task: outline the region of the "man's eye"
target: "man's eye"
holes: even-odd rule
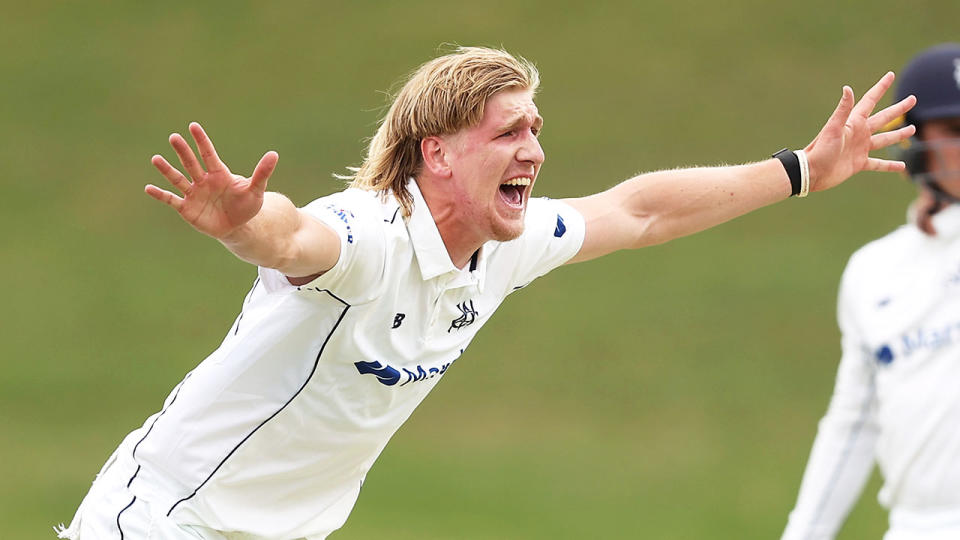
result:
[[[515,133],[514,129],[501,134],[500,137],[510,137],[514,135]]]

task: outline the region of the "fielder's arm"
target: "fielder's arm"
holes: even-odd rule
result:
[[[326,225],[300,211],[283,195],[265,192],[267,182],[278,161],[277,152],[267,152],[259,162],[250,178],[232,174],[218,156],[212,143],[198,123],[192,123],[189,128],[200,153],[200,161],[182,136],[173,133],[169,140],[190,179],[157,154],[151,161],[169,182],[182,193],[182,197],[152,185],[146,185],[145,193],[176,210],[183,219],[200,232],[217,239],[240,259],[257,265],[276,269],[290,277],[314,277],[330,269],[339,259],[340,241],[336,233]]]
[[[584,215],[586,223],[586,235],[581,250],[570,262],[586,261],[621,249],[632,249],[656,244],[703,230],[788,197],[791,193],[789,177],[778,159],[769,159],[760,163],[723,167],[682,169],[644,174],[628,180],[602,193],[566,201]],[[913,95],[874,114],[873,110],[895,78],[891,71],[883,77],[856,103],[851,89],[845,85],[841,100],[821,131],[805,149],[809,165],[810,191],[821,191],[838,185],[854,174],[863,170],[882,171],[904,171],[904,162],[871,158],[869,152],[900,142],[915,132],[913,125],[887,132],[879,132],[886,123],[912,108],[916,101]]]
[[[851,258],[841,281],[837,314],[842,337],[842,354],[828,411],[820,421],[803,477],[795,506],[791,512],[781,540],[801,540],[813,538],[834,539],[861,494],[874,466],[876,446],[882,428],[879,422],[876,389],[877,362],[862,336],[862,318],[863,301],[856,292],[856,285],[862,282],[865,274],[873,272],[874,265],[859,252]]]

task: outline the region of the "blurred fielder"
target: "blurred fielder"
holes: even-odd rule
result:
[[[777,152],[776,157],[747,165],[667,171],[641,175],[596,195],[568,200],[530,199],[544,156],[537,138],[543,123],[533,99],[540,77],[532,64],[496,49],[464,48],[421,65],[396,96],[349,188],[298,209],[282,195],[264,192],[279,155],[267,151],[248,179],[234,174],[222,163],[205,131],[195,122],[188,127],[199,149],[199,159],[178,133],[169,138],[186,176],[157,155],[152,163],[181,195],[149,185],[145,192],[174,210],[199,232],[214,237],[241,259],[259,267],[259,275],[221,345],[173,389],[162,409],[126,438],[106,464],[62,537],[95,540],[112,538],[321,539],[344,524],[369,469],[390,438],[464,350],[507,295],[562,264],[590,260],[620,249],[639,248],[697,232],[776,201],[833,187],[861,170],[901,171],[904,163],[868,157],[870,152],[912,136],[912,125],[885,132],[883,127],[915,104],[912,96],[875,114],[873,110],[894,79],[889,72],[857,102],[849,86],[819,135],[802,150]]]
[[[838,310],[843,352],[832,400],[819,428],[805,472],[797,503],[784,533],[783,540],[833,539],[863,487],[876,461],[885,479],[878,499],[890,512],[890,526],[884,540],[954,540],[960,538],[960,204],[960,70],[960,44],[944,44],[923,51],[904,68],[896,95],[916,95],[918,104],[900,120],[917,126],[917,135],[904,144],[903,157],[910,175],[921,191],[910,212],[910,223],[861,248],[851,258],[841,281]]]

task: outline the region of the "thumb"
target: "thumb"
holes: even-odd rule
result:
[[[278,153],[274,151],[268,151],[260,160],[256,166],[250,180],[251,188],[262,192],[266,190],[266,186],[270,177],[275,169],[279,159]]]

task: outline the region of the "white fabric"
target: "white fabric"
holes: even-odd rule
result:
[[[58,538],[76,540],[121,538],[118,531],[123,530],[122,538],[136,540],[243,540],[242,536],[227,536],[202,527],[179,524],[165,515],[163,510],[142,499],[135,497],[123,487],[137,468],[131,456],[118,449],[105,463],[92,487],[79,508],[69,528],[58,530]]]
[[[842,279],[838,309],[843,353],[831,402],[818,430],[796,503],[783,536],[784,540],[833,539],[864,486],[874,463],[878,464],[885,481],[878,498],[883,506],[891,510],[889,539],[920,539],[959,538],[960,516],[960,206],[953,205],[933,217],[939,235],[931,238],[912,225],[903,226],[885,237],[867,244],[852,256]]]
[[[890,512],[890,529],[884,537],[884,540],[955,540],[960,539],[960,509],[954,508],[941,510],[933,508],[924,509],[915,512],[908,509],[896,508]]]
[[[385,202],[374,193],[352,189],[314,201],[304,211],[334,228],[341,238],[341,258],[330,271],[305,286],[293,286],[277,271],[262,268],[236,322],[220,346],[173,390],[161,411],[149,418],[119,449],[137,466],[128,478],[130,493],[160,509],[178,524],[196,525],[220,531],[244,531],[248,539],[322,538],[343,525],[354,504],[365,476],[389,439],[465,349],[507,295],[570,259],[580,250],[584,235],[583,217],[566,204],[541,198],[529,201],[523,235],[512,242],[487,242],[463,271],[452,264],[424,200],[412,181],[415,208],[409,220],[403,218],[393,197]]]

